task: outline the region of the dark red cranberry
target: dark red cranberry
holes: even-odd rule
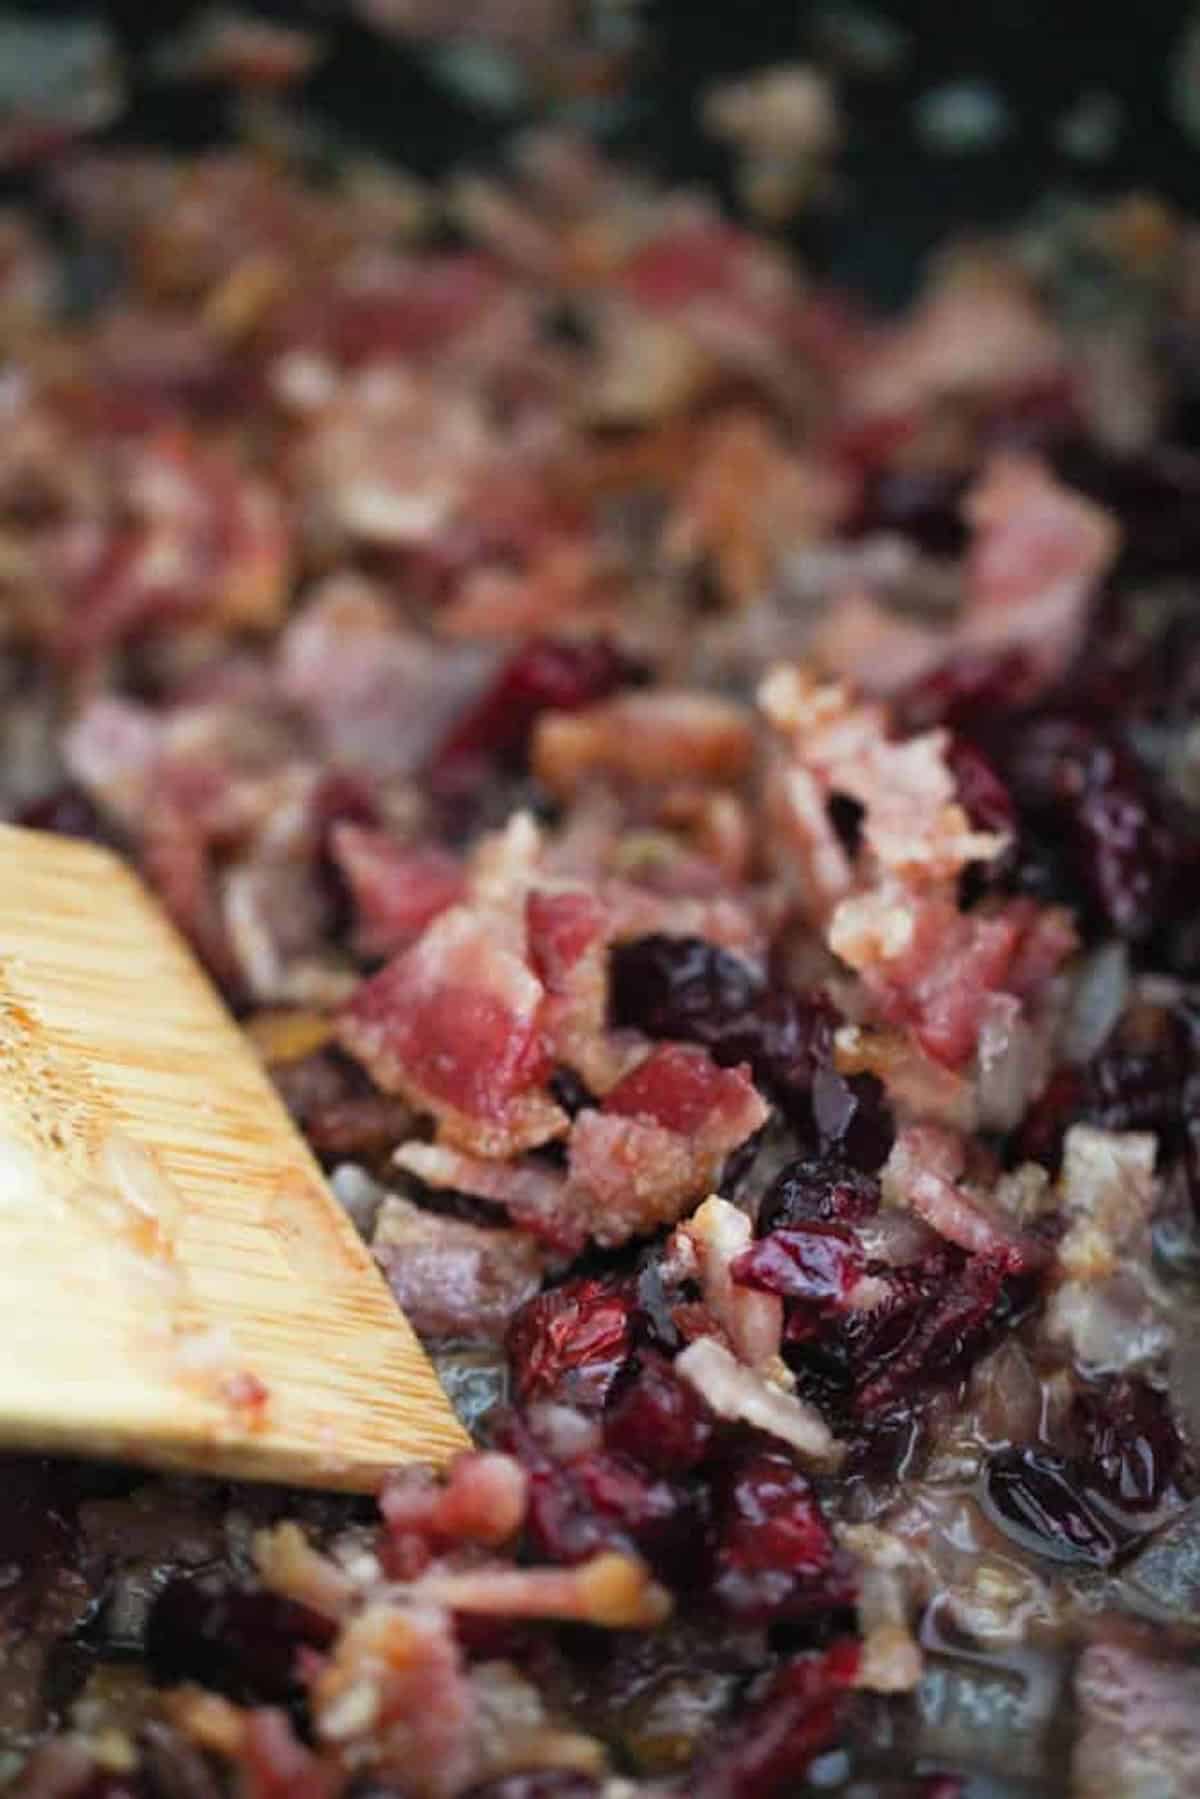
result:
[[[470,1788],[463,1799],[597,1799],[602,1791],[601,1783],[590,1776],[567,1770],[540,1769],[526,1773],[511,1774]]]
[[[579,1276],[528,1301],[514,1316],[507,1338],[507,1349],[517,1394],[522,1401],[551,1398],[588,1408],[602,1405],[615,1378],[630,1357],[633,1347],[633,1301],[627,1284]]]
[[[610,1016],[616,1027],[636,1028],[653,1037],[695,1041],[714,1049],[728,1030],[754,1009],[763,988],[760,980],[745,962],[730,952],[703,939],[653,934],[615,947],[610,960]]]
[[[533,725],[540,714],[548,710],[573,711],[596,702],[644,675],[644,671],[611,642],[601,638],[586,640],[535,639],[527,643],[509,659],[484,694],[444,741],[433,762],[434,782],[452,781],[455,771],[473,765],[497,763],[515,767],[523,763]]]
[[[859,509],[850,533],[855,536],[878,532],[899,533],[933,555],[959,556],[966,542],[966,530],[961,513],[961,502],[966,483],[961,473],[940,469],[895,467],[881,467],[865,481]]]
[[[303,1648],[322,1650],[332,1641],[336,1630],[330,1621],[303,1605],[270,1592],[236,1587],[224,1574],[213,1573],[172,1578],[154,1601],[147,1622],[145,1648],[147,1664],[156,1683],[169,1685],[190,1681],[213,1688],[240,1702],[255,1703],[285,1700],[296,1693],[296,1657]]]
[[[633,1545],[659,1574],[668,1579],[694,1577],[703,1535],[702,1497],[698,1490],[678,1487],[620,1455],[597,1451],[571,1460],[567,1471],[572,1484],[591,1513],[622,1540]]]
[[[882,1083],[870,1072],[845,1077],[832,1066],[817,1066],[812,1080],[811,1109],[821,1152],[838,1157],[856,1169],[869,1174],[883,1166],[895,1141],[895,1123],[886,1101]]]
[[[957,733],[950,737],[946,759],[957,786],[959,800],[973,826],[982,831],[1013,834],[1017,827],[1016,809],[1008,789],[982,750],[967,738]]]
[[[1164,1393],[1132,1378],[1115,1381],[1105,1388],[1087,1390],[1076,1397],[1073,1421],[1081,1439],[1080,1461],[1086,1469],[1088,1488],[1125,1513],[1152,1512],[1158,1508],[1180,1465],[1183,1450]]]
[[[785,1455],[764,1451],[739,1457],[719,1473],[714,1482],[716,1567],[712,1590],[718,1602],[741,1619],[763,1621],[838,1609],[853,1604],[855,1588],[852,1560],[838,1547],[811,1484]]]
[[[1130,940],[1142,940],[1155,930],[1170,890],[1172,876],[1171,847],[1146,780],[1131,756],[1098,725],[1080,717],[1052,714],[1028,722],[1017,737],[1008,770],[1019,804],[1030,807],[1044,832],[1061,835],[1079,882],[1109,928]]]
[[[983,1490],[986,1507],[999,1526],[1022,1546],[1055,1561],[1107,1568],[1114,1560],[1128,1537],[1109,1519],[1099,1514],[1081,1486],[1078,1469],[1066,1460],[1039,1449],[1028,1449],[1008,1451],[989,1462]]]
[[[791,1122],[807,1136],[812,1132],[811,1094],[815,1071],[830,1059],[836,1015],[821,995],[798,995],[778,987],[767,988],[739,957],[702,939],[651,935],[616,947],[610,961],[611,1020],[615,1025],[640,1029],[652,1036],[701,1043],[721,1066],[749,1063],[756,1081],[767,1090]]]
[[[859,1667],[860,1650],[856,1641],[846,1638],[821,1653],[795,1657],[778,1670],[762,1698],[748,1708],[687,1782],[688,1799],[787,1799],[800,1790],[810,1761],[834,1742],[847,1710],[848,1693]]]
[[[605,1445],[660,1473],[677,1476],[688,1472],[704,1460],[712,1442],[714,1426],[710,1413],[694,1390],[676,1375],[669,1359],[651,1352],[642,1352],[636,1373],[620,1383],[604,1417]]]
[[[948,1279],[933,1283],[896,1352],[875,1373],[864,1367],[865,1381],[855,1394],[855,1410],[862,1418],[903,1399],[926,1396],[931,1390],[964,1374],[1033,1298],[1032,1281],[1014,1266],[1011,1251],[1004,1249],[969,1257]]]
[[[1121,455],[1101,449],[1094,441],[1076,437],[1059,451],[1054,462],[1065,480],[1117,514],[1123,532],[1122,572],[1139,576],[1192,575],[1200,562],[1200,459],[1178,449],[1158,445],[1143,454]]]
[[[815,1222],[802,1228],[778,1229],[761,1238],[735,1259],[731,1271],[735,1282],[785,1298],[821,1305],[842,1301],[864,1269],[865,1257],[858,1241],[846,1226],[830,1223]]]
[[[1033,666],[1024,652],[1007,650],[996,652],[971,652],[951,659],[913,685],[900,699],[899,710],[903,723],[912,730],[942,724],[970,729],[982,717],[995,717],[1025,704],[1035,685]]]
[[[112,842],[112,834],[88,795],[81,789],[71,784],[67,784],[26,805],[16,814],[16,823],[26,827],[97,842]]]
[[[799,1159],[786,1165],[776,1177],[761,1201],[758,1213],[759,1234],[804,1225],[812,1221],[854,1223],[872,1216],[880,1206],[880,1187],[876,1179],[829,1157]]]
[[[1017,1134],[1017,1160],[1037,1162],[1056,1174],[1061,1160],[1063,1139],[1067,1128],[1081,1117],[1086,1101],[1086,1084],[1082,1070],[1064,1066],[1053,1074],[1040,1095],[1031,1104]]]

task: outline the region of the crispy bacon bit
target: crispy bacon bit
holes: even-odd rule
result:
[[[705,1301],[725,1332],[734,1351],[749,1367],[778,1371],[783,1325],[783,1303],[776,1295],[752,1290],[735,1282],[731,1265],[753,1242],[753,1231],[748,1215],[716,1195],[708,1197],[691,1218],[679,1228],[679,1234],[687,1237],[694,1249]]]
[[[1154,1199],[1153,1177],[1157,1150],[1156,1136],[1148,1132],[1113,1132],[1078,1123],[1066,1132],[1060,1185],[1061,1203],[1071,1224],[1058,1249],[1058,1264],[1070,1278],[1090,1282],[1104,1279],[1118,1268],[1121,1252],[1148,1223]]]
[[[819,1470],[838,1467],[845,1452],[815,1408],[783,1390],[743,1364],[713,1336],[700,1336],[675,1359],[675,1370],[691,1384],[718,1417],[752,1426],[788,1443],[805,1462]]]
[[[1090,600],[1118,551],[1119,531],[1114,517],[1057,482],[1038,458],[1004,455],[994,457],[967,500],[967,516],[975,534],[967,565],[968,607],[960,632],[963,648],[990,653],[1018,648],[1029,656],[1044,683],[1063,673],[1081,644]]]
[[[325,1616],[338,1619],[347,1615],[358,1596],[355,1582],[330,1558],[313,1548],[298,1525],[284,1521],[271,1529],[259,1532],[254,1541],[255,1562],[264,1584],[273,1591],[309,1607]]]
[[[949,736],[943,731],[931,731],[898,743],[887,738],[885,712],[875,703],[855,703],[839,683],[820,684],[803,668],[778,669],[768,676],[760,692],[760,702],[776,728],[786,733],[800,766],[818,780],[825,794],[836,792],[852,798],[864,808],[863,837],[882,870],[909,880],[946,880],[972,860],[989,860],[1005,846],[1002,836],[973,830],[958,798],[957,782],[947,759]]]
[[[540,1088],[550,1071],[539,1027],[543,987],[519,957],[500,945],[487,919],[460,905],[441,914],[412,949],[399,956],[360,988],[342,1015],[339,1039],[386,1091],[401,1093],[415,1106],[433,1113],[446,1140],[469,1151],[489,1156],[513,1155],[564,1133],[568,1119]]]
[[[656,1050],[610,1091],[601,1111],[585,1110],[574,1119],[568,1145],[568,1194],[587,1220],[590,1233],[600,1244],[614,1245],[676,1219],[715,1185],[725,1158],[765,1122],[769,1111],[743,1069],[718,1069],[706,1052],[693,1046],[667,1045]]]
[[[496,1613],[502,1616],[553,1618],[613,1629],[647,1629],[662,1623],[671,1611],[671,1597],[650,1578],[647,1568],[637,1558],[618,1552],[606,1552],[570,1569],[486,1567],[459,1574],[430,1573],[416,1587],[417,1595],[456,1611]]]
[[[529,1481],[523,1467],[510,1456],[497,1453],[467,1451],[458,1456],[448,1469],[444,1485],[426,1468],[405,1468],[388,1477],[380,1493],[379,1506],[392,1537],[416,1534],[434,1544],[469,1542],[495,1549],[515,1536],[524,1519]]]
[[[975,1049],[988,995],[1012,990],[1021,995],[1037,989],[1074,946],[1076,935],[1062,911],[1040,912],[1033,902],[1022,898],[995,909],[962,914],[947,896],[915,894],[903,886],[886,884],[841,902],[829,924],[829,943],[834,952],[859,974],[885,1020],[909,1026],[924,1052],[951,1069],[963,1066]]]
[[[330,834],[333,859],[348,883],[356,914],[358,947],[365,954],[391,955],[411,944],[437,916],[465,898],[465,878],[457,858],[438,846],[405,846],[383,831],[370,830],[351,823],[338,823]]]
[[[413,1142],[401,1146],[395,1153],[395,1163],[431,1188],[470,1195],[503,1206],[514,1224],[561,1252],[577,1254],[587,1239],[581,1220],[574,1219],[563,1175],[551,1169],[529,1163],[506,1163],[486,1160],[443,1146]]]
[[[514,1313],[539,1290],[543,1261],[535,1242],[523,1232],[487,1229],[428,1212],[394,1195],[388,1195],[380,1209],[372,1239],[374,1253],[402,1310],[420,1334],[432,1338],[466,1338],[500,1341]]]
[[[749,770],[753,744],[749,720],[741,708],[712,694],[659,688],[650,693],[631,691],[580,712],[547,714],[536,725],[532,747],[533,772],[554,793],[568,798],[592,781],[610,781],[633,786],[689,781],[736,785]]]
[[[444,1613],[425,1605],[404,1606],[372,1602],[344,1627],[330,1654],[311,1682],[312,1713],[318,1738],[370,1763],[383,1778],[401,1779],[417,1799],[451,1799],[471,1781],[476,1765],[474,1702],[450,1622]]]
[[[995,1251],[1008,1252],[1014,1269],[1040,1259],[1033,1249],[1012,1233],[1011,1226],[982,1198],[960,1184],[966,1156],[961,1140],[944,1128],[931,1125],[916,1125],[905,1128],[898,1136],[880,1177],[886,1203],[910,1209],[947,1240],[974,1255]]]

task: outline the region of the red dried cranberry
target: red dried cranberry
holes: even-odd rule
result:
[[[962,474],[945,470],[884,466],[866,478],[858,511],[850,532],[853,537],[873,532],[899,533],[933,555],[959,556],[966,543],[966,530],[961,513],[961,501],[966,482]]]
[[[855,1409],[859,1416],[868,1416],[900,1399],[924,1395],[937,1386],[964,1374],[1012,1321],[1014,1311],[1031,1297],[1008,1249],[1001,1249],[969,1257],[948,1279],[934,1284],[903,1340],[884,1366],[868,1376],[855,1395]]]
[[[601,1406],[617,1374],[628,1360],[633,1348],[633,1302],[627,1284],[579,1276],[531,1299],[514,1316],[508,1333],[507,1349],[517,1394],[522,1401],[550,1398],[588,1408]]]
[[[756,1082],[768,1090],[792,1123],[807,1135],[813,1129],[810,1098],[815,1071],[829,1060],[836,1017],[828,1001],[821,995],[798,995],[777,987],[766,989],[745,963],[727,951],[702,939],[651,935],[614,948],[610,962],[611,1019],[616,1026],[638,1028],[650,1036],[702,1043],[721,1067],[749,1062]]]
[[[1157,1510],[1182,1460],[1182,1447],[1163,1393],[1136,1379],[1121,1379],[1103,1389],[1086,1391],[1076,1396],[1074,1422],[1082,1441],[1081,1461],[1085,1464],[1089,1489],[1128,1514]]]
[[[169,1581],[154,1602],[147,1620],[145,1654],[153,1680],[166,1686],[189,1680],[210,1687],[236,1700],[249,1703],[286,1700],[296,1693],[295,1665],[299,1650],[326,1648],[336,1632],[332,1622],[302,1604],[269,1592],[236,1587],[225,1575],[215,1572],[191,1577],[182,1575]]]
[[[1097,725],[1075,716],[1048,714],[1023,727],[1008,768],[1019,803],[1029,806],[1048,833],[1059,832],[1066,843],[1077,878],[1109,927],[1123,937],[1138,941],[1154,931],[1170,890],[1172,871],[1170,844],[1144,776],[1130,755]]]
[[[594,1452],[573,1459],[566,1468],[571,1482],[593,1515],[637,1549],[657,1572],[669,1578],[685,1573],[691,1560],[693,1573],[703,1523],[699,1510],[700,1496],[696,1491],[677,1488],[663,1478],[653,1476],[622,1456],[601,1452]]]
[[[830,1066],[818,1066],[813,1077],[811,1093],[812,1113],[821,1152],[837,1156],[865,1173],[874,1172],[885,1163],[895,1140],[895,1128],[882,1083],[869,1072],[846,1077]]]
[[[66,784],[36,801],[30,802],[17,813],[16,822],[25,827],[92,841],[107,843],[113,841],[113,835],[88,795],[81,789],[71,784]]]
[[[725,1031],[752,1010],[761,994],[761,982],[748,965],[732,953],[703,939],[652,934],[615,947],[610,958],[610,1016],[615,1027],[639,1029],[652,1037],[697,1041],[711,1048],[718,1046]]]
[[[880,1188],[877,1180],[832,1158],[822,1157],[797,1160],[785,1165],[763,1197],[758,1212],[758,1228],[761,1235],[782,1228],[792,1228],[813,1221],[854,1223],[872,1216],[880,1205]]]
[[[946,760],[955,780],[960,802],[973,826],[984,831],[1013,834],[1017,827],[1016,809],[1007,788],[990,762],[976,744],[958,733],[952,735],[947,749]]]
[[[598,638],[589,640],[535,639],[525,644],[504,665],[489,688],[445,740],[434,759],[432,774],[435,784],[446,781],[453,785],[456,773],[466,767],[497,762],[513,767],[523,763],[534,722],[544,710],[573,711],[600,700],[642,676],[643,670],[610,641]]]
[[[917,730],[939,723],[969,728],[982,716],[993,716],[1023,706],[1035,685],[1033,665],[1023,651],[1008,650],[996,652],[973,652],[951,659],[908,689],[899,702],[900,717],[907,728]]]
[[[816,1222],[801,1228],[778,1229],[761,1238],[734,1260],[731,1271],[735,1282],[786,1298],[820,1305],[843,1300],[865,1267],[865,1258],[859,1242],[844,1225]]]
[[[1063,1138],[1068,1127],[1081,1116],[1085,1105],[1086,1087],[1082,1070],[1066,1066],[1054,1073],[1039,1097],[1029,1107],[1017,1136],[1017,1159],[1035,1161],[1056,1174],[1061,1160]]]
[[[604,1431],[607,1446],[662,1474],[679,1475],[688,1472],[702,1462],[711,1445],[714,1426],[706,1407],[694,1390],[680,1379],[665,1356],[643,1351],[637,1372],[621,1383],[605,1414]]]
[[[989,1463],[983,1489],[985,1505],[997,1524],[1022,1546],[1055,1561],[1107,1568],[1128,1538],[1113,1521],[1100,1515],[1084,1493],[1077,1469],[1067,1461],[1040,1449],[1008,1450]]]
[[[764,1696],[742,1716],[688,1784],[689,1799],[784,1799],[798,1791],[811,1760],[834,1741],[845,1714],[848,1693],[858,1669],[860,1649],[853,1639],[840,1640],[822,1653],[795,1657],[777,1671]]]
[[[839,1609],[854,1603],[853,1564],[834,1539],[810,1482],[785,1455],[765,1451],[747,1455],[729,1464],[715,1480],[716,1572],[712,1590],[719,1603],[742,1619],[760,1621]]]

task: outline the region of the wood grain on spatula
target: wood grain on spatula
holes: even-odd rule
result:
[[[182,940],[120,859],[93,845],[0,825],[0,1443],[49,1451],[131,1459],[151,1465],[365,1491],[403,1459],[443,1460],[467,1441],[424,1353],[250,1048]]]

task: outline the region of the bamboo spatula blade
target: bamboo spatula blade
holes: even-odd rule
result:
[[[428,1360],[254,1054],[182,940],[119,858],[90,844],[0,825],[0,1444],[117,1458],[158,1466],[359,1491],[375,1489],[389,1468],[410,1459],[444,1460],[467,1441]]]

